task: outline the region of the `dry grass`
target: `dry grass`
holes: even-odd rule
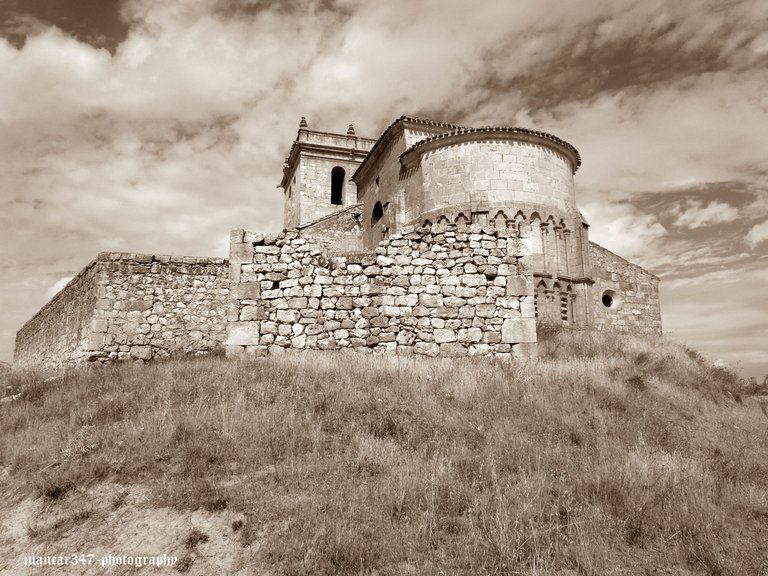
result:
[[[0,463],[11,471],[0,485],[8,494],[41,496],[54,506],[71,491],[104,480],[149,486],[158,507],[242,511],[247,521],[232,527],[243,546],[261,541],[254,559],[281,574],[640,574],[654,573],[758,575],[768,564],[768,420],[747,387],[732,374],[712,366],[694,352],[665,341],[546,330],[542,334],[542,360],[529,366],[480,359],[440,360],[335,354],[290,354],[249,361],[203,359],[70,372],[51,382],[26,374],[20,400],[0,405]],[[74,517],[49,533],[83,521]]]

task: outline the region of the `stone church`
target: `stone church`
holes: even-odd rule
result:
[[[390,124],[377,140],[357,136],[351,124],[345,134],[311,130],[304,117],[284,164],[280,186],[284,199],[284,232],[273,234],[232,230],[229,259],[102,252],[17,333],[15,362],[19,365],[59,366],[126,359],[145,360],[224,349],[228,355],[268,354],[293,349],[343,350],[436,356],[491,355],[526,359],[536,355],[536,325],[545,322],[569,328],[661,333],[658,277],[589,241],[589,226],[576,205],[574,178],[582,159],[574,146],[550,134],[522,128],[468,127],[404,116]]]

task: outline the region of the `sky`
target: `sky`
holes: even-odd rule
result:
[[[578,203],[589,223],[591,239],[659,275],[664,333],[752,377],[768,374],[768,3],[763,0],[705,1],[543,0],[0,0],[0,360],[11,361],[15,331],[99,252],[109,250],[202,256],[227,256],[229,229],[280,230],[282,223],[281,169],[302,115],[311,128],[344,133],[351,122],[359,135],[376,138],[393,119],[405,114],[473,126],[520,126],[552,133],[575,145],[584,161],[575,178]]]

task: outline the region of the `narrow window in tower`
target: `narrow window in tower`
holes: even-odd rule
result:
[[[573,321],[573,312],[572,308],[573,300],[573,292],[570,284],[565,291],[560,293],[560,303],[561,319],[564,323],[571,324]]]
[[[341,167],[337,166],[332,169],[331,174],[331,205],[343,205],[343,190],[345,174],[345,170]]]
[[[376,202],[371,217],[371,227],[375,226],[377,222],[379,222],[383,216],[383,208],[381,202]]]
[[[546,284],[542,279],[538,284],[534,293],[534,306],[535,318],[546,318]]]
[[[560,304],[561,320],[567,323],[570,319],[569,306],[569,298],[567,294],[561,292],[560,297]]]

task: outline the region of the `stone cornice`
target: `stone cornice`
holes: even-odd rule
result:
[[[580,155],[575,147],[569,143],[553,135],[543,132],[517,127],[482,127],[478,128],[462,128],[430,137],[415,144],[406,150],[400,157],[401,163],[406,166],[412,163],[425,152],[453,144],[481,140],[502,140],[521,141],[545,146],[562,154],[571,161],[572,170],[575,174],[581,164]]]
[[[301,129],[292,145],[286,160],[287,164],[283,169],[283,175],[280,184],[276,187],[285,189],[292,173],[288,168],[296,165],[296,161],[301,152],[312,151],[329,154],[337,154],[346,156],[353,155],[362,161],[370,154],[371,146],[375,144],[377,140],[356,136],[342,135],[324,132]],[[325,136],[332,136],[340,142],[354,143],[354,146],[345,146],[311,141],[302,138],[303,133]]]
[[[455,130],[461,128],[459,125],[419,118],[413,116],[403,115],[391,123],[384,131],[368,154],[368,156],[351,177],[356,183],[358,177],[363,174],[381,153],[392,139],[397,130],[396,129],[407,125],[412,126],[428,126],[441,128],[445,128],[449,130]]]
[[[321,222],[337,217],[342,214],[358,212],[362,213],[363,203],[357,203],[330,213],[295,227],[298,230],[302,230],[315,225]]]

